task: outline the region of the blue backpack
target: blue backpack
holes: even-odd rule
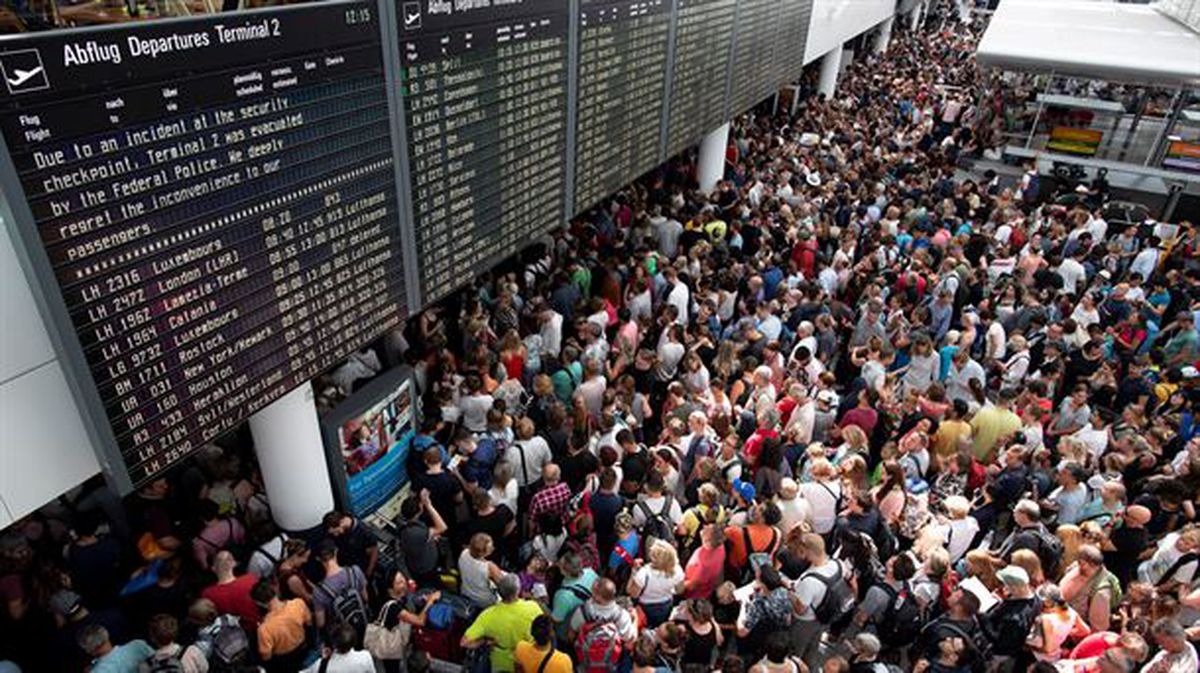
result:
[[[507,448],[507,442],[502,438],[489,434],[479,439],[474,452],[470,455],[462,469],[462,475],[465,480],[475,484],[480,488],[485,490],[491,488],[493,481],[493,468]]]

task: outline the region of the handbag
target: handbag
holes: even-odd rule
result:
[[[402,660],[407,654],[411,631],[411,625],[399,620],[395,626],[389,629],[383,626],[388,610],[396,601],[388,601],[382,608],[376,621],[367,625],[363,641],[364,648],[377,660]]]

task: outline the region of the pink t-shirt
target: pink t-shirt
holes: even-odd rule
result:
[[[725,550],[723,545],[714,549],[702,546],[693,553],[688,563],[685,573],[685,598],[690,599],[710,598],[715,589],[723,580],[723,572],[725,560]]]
[[[1071,659],[1088,659],[1101,656],[1105,652],[1116,645],[1119,638],[1119,634],[1109,631],[1102,631],[1091,634],[1079,642],[1071,651],[1069,657]]]

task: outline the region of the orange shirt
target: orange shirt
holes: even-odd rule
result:
[[[748,561],[748,552],[746,548],[746,536],[743,530],[748,530],[751,545],[754,553],[773,553],[778,549],[781,537],[776,529],[765,524],[754,524],[744,527],[730,526],[725,529],[725,534],[728,544],[728,553],[726,562],[730,568],[742,569]]]
[[[534,643],[529,641],[520,641],[516,646],[514,652],[514,659],[517,669],[525,673],[538,673],[540,665],[548,653],[548,649],[538,649]],[[550,656],[543,673],[572,673],[573,669],[572,660],[568,654],[557,650]]]
[[[312,622],[312,614],[302,599],[292,599],[267,614],[257,629],[259,653],[264,660],[291,653],[305,644],[305,627]]]

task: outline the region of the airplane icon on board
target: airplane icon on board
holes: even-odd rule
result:
[[[43,71],[42,65],[29,70],[23,70],[14,68],[15,77],[10,78],[6,77],[6,80],[10,86],[15,88],[19,87],[29,80]]]
[[[49,89],[49,84],[46,72],[38,50],[34,49],[23,49],[0,53],[0,73],[3,77],[6,88],[10,94],[18,94]]]
[[[404,2],[402,8],[403,21],[405,30],[412,30],[421,28],[421,22],[422,16],[420,2]]]

